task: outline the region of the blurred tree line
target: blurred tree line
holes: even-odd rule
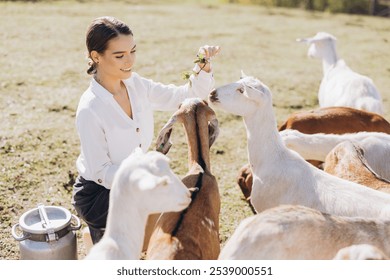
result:
[[[334,13],[366,14],[376,15],[389,16],[390,1],[384,0],[230,0],[229,3],[249,3],[262,5],[267,6],[287,7],[294,8],[302,8],[307,10],[320,11],[326,11]]]
[[[188,2],[205,2],[209,3],[216,2],[223,2],[243,4],[256,4],[266,6],[286,7],[293,8],[301,8],[314,11],[327,11],[333,13],[365,14],[366,14],[390,17],[390,0],[204,0],[163,0],[165,1],[157,0],[121,0],[127,2],[140,4],[144,2],[151,4],[153,3],[170,2],[174,3],[175,2],[183,3]],[[54,2],[60,0],[0,0],[0,2]],[[111,2],[109,1],[115,2],[115,0],[65,0],[63,1],[76,2]]]

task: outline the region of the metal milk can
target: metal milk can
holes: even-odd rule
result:
[[[12,227],[12,236],[19,242],[20,254],[20,258],[26,260],[68,260],[77,259],[77,241],[75,231],[80,229],[81,225],[79,218],[72,214],[65,208],[57,206],[45,206],[39,203],[37,208],[27,211],[19,218],[19,222]],[[76,226],[71,225],[72,219],[76,221]],[[22,231],[22,235],[18,235],[17,228]]]

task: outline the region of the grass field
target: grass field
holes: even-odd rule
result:
[[[214,61],[214,74],[217,86],[238,80],[241,68],[246,74],[256,76],[269,86],[273,92],[275,114],[280,124],[291,112],[318,107],[316,94],[322,74],[322,67],[319,61],[306,58],[307,47],[295,42],[296,38],[314,35],[318,31],[326,31],[338,37],[338,53],[353,69],[372,78],[381,92],[385,106],[385,117],[390,121],[390,19],[359,16],[313,13],[297,10],[231,5],[202,1],[179,4],[174,1],[160,5],[148,0],[145,4],[136,4],[142,1],[102,1],[91,3],[69,1],[38,3],[0,2],[0,171],[0,259],[19,259],[19,244],[11,236],[11,228],[23,213],[40,203],[65,207],[75,213],[70,203],[72,183],[76,175],[75,162],[79,152],[79,143],[74,124],[75,114],[79,97],[88,86],[90,77],[86,73],[87,65],[85,43],[85,31],[91,20],[101,15],[112,15],[128,23],[134,32],[138,50],[135,71],[144,76],[160,82],[182,84],[181,72],[192,69],[192,62],[199,47],[205,44],[221,46],[221,53]],[[222,246],[241,220],[252,214],[235,182],[237,171],[247,160],[245,131],[241,118],[216,110],[222,132],[211,150],[212,170],[218,180],[222,204],[220,219],[220,237]],[[186,173],[187,147],[182,129],[178,125],[173,136],[174,145],[169,153],[172,167],[180,177]],[[157,113],[155,114],[156,134],[172,113]],[[79,257],[85,256],[84,248],[79,238]]]

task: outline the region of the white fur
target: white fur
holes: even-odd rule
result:
[[[341,106],[345,106],[377,113],[383,115],[383,108],[381,96],[371,79],[365,76],[359,74],[350,69],[346,64],[344,60],[338,58],[336,50],[336,38],[330,34],[323,32],[319,32],[313,38],[299,39],[297,40],[305,42],[310,45],[308,52],[308,56],[322,59],[323,67],[323,78],[321,82],[318,94],[319,103],[320,107]]]
[[[210,93],[209,100],[215,106],[231,113],[242,116],[247,130],[248,148],[248,155],[254,178],[251,196],[251,201],[257,212],[282,204],[299,204],[314,208],[326,213],[345,216],[377,217],[381,215],[389,216],[390,200],[390,195],[369,188],[364,186],[341,179],[326,173],[314,167],[308,163],[297,153],[285,147],[277,129],[276,120],[273,112],[271,92],[268,87],[253,77],[244,77],[238,81],[218,88]]]
[[[173,172],[169,167],[168,158],[160,153],[152,151],[145,154],[138,150],[124,160],[115,175],[110,195],[109,209],[105,234],[99,242],[92,247],[85,259],[139,259],[142,247],[145,231],[146,222],[149,214],[171,211],[180,211],[186,208],[189,204],[191,200],[189,190]]]
[[[310,259],[333,259],[338,253],[340,249],[357,244],[369,244],[377,248],[387,255],[390,253],[390,221],[376,218],[344,217],[325,214],[313,209],[299,205],[283,205],[268,210],[243,220],[226,243],[220,254],[219,259],[274,259],[278,260],[287,259],[299,260]],[[352,253],[353,248],[350,248],[350,259],[364,258],[358,255],[356,251]]]
[[[326,134],[322,133],[312,134],[308,134],[302,133],[296,130],[291,130],[287,129],[279,133],[285,145],[298,153],[306,160],[315,160],[324,161],[329,152],[340,143],[346,141],[351,141],[359,143],[359,145],[363,150],[366,160],[374,171],[386,179],[390,180],[390,135],[385,133],[377,132],[363,132],[340,134]]]

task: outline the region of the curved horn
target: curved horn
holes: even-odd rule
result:
[[[173,115],[159,132],[156,142],[156,150],[164,154],[167,154],[172,144],[170,141],[171,131],[172,133],[173,125],[176,123],[177,119],[176,115]]]
[[[241,79],[242,79],[246,77],[247,77],[247,76],[241,68],[240,80]]]

